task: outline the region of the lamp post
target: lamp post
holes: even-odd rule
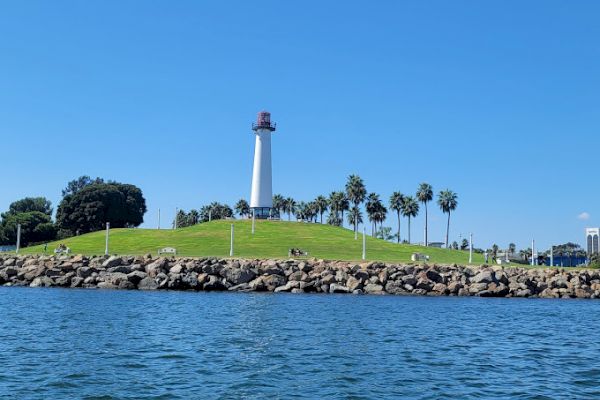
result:
[[[158,222],[157,229],[160,230],[160,222],[161,216],[160,207],[158,210]]]
[[[105,255],[108,255],[109,253],[109,238],[110,224],[108,221],[106,224],[106,229],[105,248]]]
[[[16,254],[18,254],[20,249],[21,235],[21,224],[17,224],[17,233],[16,250]]]
[[[474,234],[470,233],[469,244],[469,263],[471,264],[473,261],[473,235]]]
[[[253,207],[252,212],[252,227],[251,232],[254,236],[255,230],[255,210]]]
[[[174,229],[176,230],[178,227],[178,209],[176,206],[175,211]]]
[[[532,250],[531,265],[534,266],[535,266],[535,240],[532,240]]]
[[[551,245],[550,254],[550,266],[552,267],[554,263],[553,247],[555,246]]]
[[[231,224],[231,228],[230,243],[230,251],[229,256],[232,257],[234,252],[234,224]]]
[[[366,258],[366,236],[365,229],[363,226],[362,249],[362,260],[365,260]]]

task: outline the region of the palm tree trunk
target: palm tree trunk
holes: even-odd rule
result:
[[[397,243],[400,243],[400,222],[401,224],[400,215],[400,211],[397,212],[398,224],[398,228]]]
[[[446,237],[446,248],[448,248],[448,241],[449,233],[450,217],[450,212],[448,212],[447,226]]]
[[[409,214],[408,219],[408,243],[411,244],[411,218]]]
[[[320,215],[320,222],[322,225],[323,221],[323,212],[321,212]]]
[[[354,226],[354,232],[355,240],[359,239],[358,238],[357,229],[358,228],[357,219],[358,219],[356,215],[355,217]]]
[[[291,221],[291,211],[289,211],[288,214],[288,221]]]

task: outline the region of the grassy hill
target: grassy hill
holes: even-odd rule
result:
[[[110,233],[110,254],[133,255],[151,253],[156,255],[158,249],[169,246],[175,247],[181,256],[229,256],[230,236],[230,224],[235,224],[234,256],[248,258],[287,258],[288,249],[295,247],[309,252],[311,257],[341,260],[360,260],[362,251],[362,238],[355,240],[352,230],[327,225],[277,221],[256,221],[256,233],[251,235],[251,221],[245,220],[226,221],[221,220],[176,230],[138,229],[113,229]],[[424,247],[412,245],[400,245],[367,236],[367,259],[394,262],[409,261],[412,252],[422,252],[429,255],[431,262],[442,263],[468,263],[468,252]],[[80,254],[95,255],[104,253],[105,232],[101,231],[70,238],[60,242],[70,247],[73,253]],[[43,245],[22,249],[22,253],[43,253]],[[49,254],[57,247],[59,242],[48,244]],[[483,263],[482,255],[474,254],[474,262]]]

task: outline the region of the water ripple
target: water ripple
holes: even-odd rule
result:
[[[62,289],[0,288],[0,366],[0,398],[59,399],[239,399],[299,399],[320,398],[361,399],[399,398],[420,399],[460,398],[465,399],[563,399],[600,397],[600,336],[596,322],[600,313],[600,302],[586,301],[373,296],[311,295],[101,291]]]

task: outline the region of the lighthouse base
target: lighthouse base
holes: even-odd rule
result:
[[[254,217],[257,219],[270,219],[272,215],[271,216],[271,211],[272,209],[268,207],[254,207],[252,209],[254,213]]]

